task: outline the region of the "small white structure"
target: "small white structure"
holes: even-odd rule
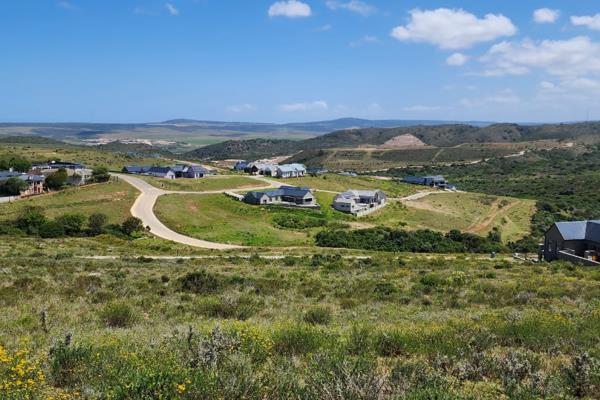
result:
[[[334,199],[333,204],[333,208],[339,211],[352,214],[359,217],[366,215],[379,209],[385,206],[386,204],[387,197],[383,191],[379,190],[349,190],[339,194]]]

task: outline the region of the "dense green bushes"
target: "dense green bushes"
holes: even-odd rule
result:
[[[429,230],[407,231],[388,228],[374,228],[353,231],[341,230],[328,230],[318,233],[316,237],[316,245],[323,247],[333,247],[402,252],[437,253],[458,253],[462,252],[485,253],[504,250],[504,246],[496,240],[454,230],[444,234]]]
[[[299,230],[317,227],[321,227],[327,225],[327,220],[324,218],[319,218],[297,214],[286,214],[282,213],[274,216],[273,221],[276,225],[283,228],[292,229],[297,229]]]

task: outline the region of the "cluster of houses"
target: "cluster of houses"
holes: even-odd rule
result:
[[[307,208],[318,208],[319,205],[314,194],[310,188],[305,187],[281,186],[280,188],[268,191],[251,191],[239,199],[247,204],[258,205],[277,205]],[[332,206],[335,210],[360,217],[380,209],[386,205],[387,196],[380,190],[349,190],[339,194],[334,198]]]
[[[285,179],[288,178],[293,178],[305,176],[307,173],[307,169],[305,165],[297,163],[287,164],[281,164],[281,165],[273,163],[258,161],[255,162],[239,161],[234,165],[233,169],[237,171],[242,171],[249,174],[281,178]]]
[[[83,164],[58,161],[49,161],[49,162],[33,164],[28,172],[18,172],[11,169],[4,171],[0,171],[0,185],[4,184],[11,179],[15,178],[25,182],[29,185],[20,193],[19,197],[27,197],[37,195],[44,193],[45,187],[45,181],[47,176],[60,170],[66,170],[68,177],[67,184],[73,186],[79,186],[88,183],[92,177],[92,170],[87,168]]]
[[[175,164],[177,165],[164,167],[160,166],[127,166],[123,167],[122,172],[124,173],[149,176],[166,179],[178,179],[182,178],[195,179],[202,178],[206,176],[215,174],[215,172],[201,166],[185,164]]]

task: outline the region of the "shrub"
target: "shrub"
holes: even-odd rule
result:
[[[273,342],[273,350],[279,354],[288,356],[305,354],[317,351],[325,342],[326,338],[325,334],[310,326],[301,324],[283,327],[275,331],[272,338]]]
[[[325,325],[329,324],[332,320],[332,313],[330,309],[325,307],[320,306],[316,306],[306,311],[303,317],[303,321],[308,323],[312,325]]]
[[[316,227],[321,227],[326,225],[327,221],[322,218],[317,218],[308,216],[304,216],[293,214],[285,214],[281,213],[283,214],[278,214],[273,218],[273,222],[278,226],[284,228],[301,230]]]
[[[64,229],[65,234],[71,236],[76,236],[81,234],[84,228],[85,223],[86,219],[85,215],[78,213],[67,213],[57,218],[56,222],[62,225]]]
[[[129,236],[131,236],[135,233],[137,232],[141,232],[145,230],[143,223],[140,218],[134,217],[129,217],[122,223],[121,228],[122,232]]]
[[[189,292],[197,294],[214,293],[219,287],[219,283],[216,277],[212,274],[204,270],[199,270],[199,271],[188,273],[179,279],[180,291]]]
[[[256,313],[259,309],[259,304],[254,298],[249,295],[227,295],[217,299],[212,298],[202,301],[198,306],[199,312],[209,317],[216,318],[223,318],[227,319],[232,318],[240,320],[246,320]]]
[[[88,227],[90,235],[94,236],[102,234],[105,230],[105,226],[109,218],[105,214],[99,213],[93,213],[88,218]]]
[[[46,177],[45,181],[45,185],[50,189],[57,190],[63,188],[66,184],[68,180],[68,175],[67,171],[63,168],[62,168],[57,171],[52,173]]]
[[[92,170],[92,180],[99,183],[103,182],[107,182],[110,178],[110,174],[108,171],[107,167],[102,166],[98,166]]]
[[[107,327],[116,328],[124,328],[132,326],[137,320],[137,316],[133,308],[127,302],[111,302],[102,309],[99,314],[100,318]]]
[[[65,236],[65,230],[63,224],[56,221],[47,221],[39,227],[39,235],[43,238],[59,238]]]
[[[28,183],[16,177],[12,177],[5,181],[4,184],[0,185],[0,193],[11,196],[18,196],[29,187]]]
[[[47,220],[44,211],[41,207],[29,206],[23,209],[20,214],[16,221],[17,227],[29,234],[39,234],[39,229]]]
[[[84,372],[92,361],[92,350],[89,346],[73,345],[70,344],[70,336],[63,342],[62,341],[52,348],[50,354],[50,370],[52,379],[55,386],[62,388],[73,388],[82,384],[86,379]]]

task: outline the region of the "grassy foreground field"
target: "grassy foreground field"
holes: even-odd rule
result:
[[[600,343],[598,333],[600,326],[600,275],[596,270],[564,264],[532,265],[475,259],[403,254],[348,261],[334,257],[305,257],[276,260],[227,258],[178,261],[125,260],[121,261],[14,257],[2,259],[0,290],[0,398],[221,399],[556,399],[596,398],[600,385]]]
[[[14,220],[25,207],[32,206],[42,207],[48,217],[54,218],[69,212],[78,212],[87,215],[95,213],[102,213],[108,216],[108,223],[120,223],[130,216],[130,209],[138,194],[137,190],[127,183],[111,181],[112,182],[70,188],[60,191],[33,197],[11,203],[0,204],[0,220]]]

